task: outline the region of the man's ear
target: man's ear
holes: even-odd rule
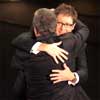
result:
[[[37,29],[38,28],[34,27],[34,32],[36,37],[39,36],[40,36],[40,34]]]
[[[72,27],[72,29],[73,31],[76,25],[76,23],[74,23]]]
[[[37,34],[37,30],[35,26],[34,28],[34,30],[35,36]]]

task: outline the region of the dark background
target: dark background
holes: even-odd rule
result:
[[[10,63],[11,63],[11,59],[14,51],[11,45],[11,42],[13,38],[14,38],[22,32],[27,31],[28,31],[31,25],[32,17],[33,14],[36,9],[42,7],[46,7],[51,8],[55,7],[59,4],[63,2],[65,2],[73,5],[77,10],[79,14],[79,18],[88,26],[90,30],[90,34],[88,39],[87,42],[88,43],[87,50],[87,55],[89,74],[89,78],[87,82],[84,86],[84,88],[87,93],[91,98],[91,100],[100,100],[99,92],[100,92],[99,88],[100,78],[99,79],[100,73],[99,63],[100,55],[100,14],[100,10],[99,6],[100,4],[99,0],[95,1],[97,0],[11,0],[13,1],[7,0],[0,0],[0,100],[10,100],[9,94],[10,96],[10,91],[14,82],[16,76],[16,72],[15,69],[11,68]]]

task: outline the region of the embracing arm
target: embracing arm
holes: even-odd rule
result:
[[[81,48],[79,52],[78,51],[78,55],[76,59],[74,60],[76,60],[75,67],[75,71],[74,69],[73,73],[67,65],[62,66],[64,67],[64,70],[54,69],[53,69],[51,74],[50,75],[51,82],[52,81],[54,82],[52,83],[57,83],[63,81],[68,81],[69,86],[70,84],[75,85],[78,83],[83,83],[87,80],[88,76],[87,62],[86,59],[85,49],[86,45],[84,44]]]
[[[24,61],[23,61],[25,56],[26,59],[26,52],[24,52],[19,49],[17,49],[13,57],[11,62],[11,66],[15,68],[17,72],[17,75],[14,83],[11,90],[11,94],[12,100],[24,100],[25,98],[24,99],[25,95],[25,91],[26,87],[25,81],[24,68],[23,64],[24,66]]]
[[[12,45],[17,48],[26,52],[30,53],[30,52],[35,54],[38,53],[37,51],[41,52],[39,51],[41,51],[45,52],[51,56],[57,64],[58,63],[60,62],[58,62],[60,59],[61,62],[65,62],[63,61],[69,59],[67,58],[68,52],[58,46],[62,43],[61,42],[49,44],[44,43],[36,42],[36,39],[32,39],[32,36],[30,32],[28,33],[24,33],[15,38],[12,42]]]
[[[36,41],[37,40],[32,38],[32,33],[30,32],[27,32],[23,33],[19,35],[15,38],[12,40],[12,44],[14,47],[27,52],[29,53],[32,47],[36,42]]]
[[[76,65],[77,69],[76,73],[77,72],[79,76],[79,82],[82,83],[86,82],[88,78],[88,74],[87,61],[85,49],[86,48],[86,44],[83,44],[83,45],[80,51],[76,60]]]
[[[79,20],[77,20],[75,28],[73,32],[75,35],[76,39],[80,40],[81,43],[82,41],[82,43],[86,41],[89,35],[89,30],[87,26],[82,22]]]

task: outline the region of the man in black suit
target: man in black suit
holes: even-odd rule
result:
[[[32,53],[36,54],[34,53],[36,50],[34,44],[36,45],[36,42],[38,42],[37,45],[39,46],[36,46],[39,51],[43,51],[49,54],[54,59],[56,63],[59,63],[58,59],[63,62],[64,62],[64,59],[68,59],[66,54],[68,54],[68,52],[63,50],[64,49],[62,49],[58,47],[61,43],[61,42],[51,44],[47,44],[41,43],[38,41],[33,41],[31,38],[30,40],[30,35],[26,32],[21,34],[12,41],[13,46],[14,46],[26,51],[26,52],[30,52],[33,45],[35,50],[33,50],[34,52]],[[89,34],[89,30],[87,26],[79,20],[76,20],[76,24],[73,30],[72,31],[75,36],[76,40],[81,41],[79,42],[84,43],[86,41]],[[56,33],[59,35],[66,33],[67,33],[66,29],[64,33],[64,31],[57,32],[57,30],[61,29],[59,28],[57,28]],[[59,13],[55,16],[58,16],[60,14],[60,10]],[[66,12],[66,16],[67,14],[69,12]],[[58,5],[57,9],[59,7]],[[30,30],[33,31],[33,29]],[[56,9],[55,10],[56,12]],[[34,37],[34,34],[33,35]]]
[[[74,73],[77,78],[73,81],[71,81],[73,82],[69,81],[69,84],[76,85],[76,84],[85,80],[86,80],[87,74],[87,70],[86,61],[84,49],[85,47],[84,42],[88,35],[87,33],[86,36],[84,34],[87,32],[88,34],[88,30],[87,27],[83,24],[81,25],[84,25],[80,28],[80,30],[77,31],[77,35],[75,32],[75,35],[72,37],[76,40],[77,38],[78,47],[75,51],[75,54],[77,65],[74,66],[78,66],[75,69],[77,68],[77,70],[74,70]],[[61,15],[64,13],[60,14],[59,13],[60,12],[58,12],[57,11],[58,8],[58,11],[59,11],[60,8],[65,6],[66,9],[66,5],[63,4],[57,8],[56,11],[55,11],[57,15],[57,13],[58,13],[57,17],[57,27],[59,27],[60,27],[64,30],[60,31],[62,30],[60,28],[56,29],[57,35],[62,35],[66,33],[68,33],[72,31],[74,29],[76,20],[74,19],[75,20],[71,19],[73,20],[70,19],[73,18],[72,16],[71,18],[69,17],[67,17],[67,19],[69,18],[69,22],[70,22],[72,23],[70,24],[67,22],[68,23],[64,23],[67,21],[62,20],[64,22],[59,21],[59,19],[61,20],[61,17],[63,17],[62,19],[64,19],[64,17],[66,17],[67,16],[63,16]],[[25,34],[25,33],[21,35],[17,38],[15,38],[17,39],[13,41],[15,42],[13,42],[16,47],[29,53],[31,53],[28,51],[30,51],[33,44],[33,41],[28,33]],[[62,81],[66,81],[71,80],[71,79],[70,75],[71,76],[73,72],[69,71],[69,69],[65,67],[65,69],[63,70],[53,70],[53,72],[57,72],[59,74],[50,74],[51,79],[54,83],[58,83]],[[60,48],[56,46],[55,47],[53,44],[49,45],[50,48],[50,46],[53,47],[53,51],[55,48]],[[45,47],[46,45],[46,48],[49,46],[45,44],[43,45],[41,45]],[[20,44],[16,44],[18,45],[15,44],[19,42],[16,42],[18,39]],[[63,55],[61,55],[61,53],[60,52],[60,56],[63,56],[65,58],[67,58]],[[60,59],[63,63],[65,61],[60,58]],[[24,43],[25,45],[19,46]],[[62,51],[62,52],[68,54],[64,51]],[[67,30],[67,28],[70,29],[72,30]],[[76,52],[79,50],[81,52]],[[84,30],[85,33],[83,33],[83,31]],[[42,51],[44,50],[38,49]],[[54,58],[55,60],[55,56],[53,56]],[[56,59],[55,61],[58,63]],[[83,30],[82,30],[81,28],[83,28]],[[54,51],[56,52],[58,49],[57,50]],[[50,52],[52,51],[50,50],[49,50]],[[60,50],[61,50],[63,49],[59,49]],[[50,54],[52,53],[47,53]],[[59,59],[59,54],[58,57]],[[80,21],[79,23],[81,23]],[[60,29],[59,31],[58,29],[59,29]],[[36,42],[35,40],[34,42]],[[47,50],[49,49],[45,49]],[[77,19],[77,16],[76,17]],[[24,42],[23,41],[24,39]]]

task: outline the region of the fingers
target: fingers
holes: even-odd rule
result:
[[[58,54],[56,54],[52,56],[54,60],[57,64],[59,63],[58,59],[63,63],[64,63],[64,59]]]
[[[58,64],[59,63],[57,58],[55,57],[57,56],[53,56],[54,61]]]
[[[63,64],[65,61],[61,55],[59,55],[55,58],[58,58]],[[66,57],[66,59],[67,59],[67,58]]]
[[[67,67],[66,63],[63,64],[64,69],[68,69],[68,65]]]
[[[50,74],[50,79],[53,83],[53,84],[61,82],[61,80],[58,73],[53,73],[55,74]],[[59,72],[59,70],[52,70],[52,72]]]
[[[58,47],[57,49],[61,52],[67,55],[68,55],[68,52],[65,50],[59,47],[58,46],[62,44],[62,41],[55,43],[52,44]]]
[[[61,41],[56,43],[50,44],[44,44],[46,45],[42,46],[42,50],[40,51],[44,51],[50,55],[58,65],[59,61],[61,61],[63,64],[65,60],[68,60],[68,56],[67,58],[68,52],[63,49],[57,46],[60,45],[62,42]],[[43,49],[43,47],[44,47],[44,48]]]
[[[61,52],[67,55],[69,54],[66,50],[59,48]]]
[[[50,74],[50,77],[57,77],[59,75],[55,73],[54,74]]]
[[[61,80],[56,77],[53,77],[50,79],[54,84],[60,82]]]
[[[53,56],[52,56],[58,65],[58,62],[59,64],[58,60],[62,62],[63,63],[66,61],[64,60],[68,60],[68,56],[67,58],[68,52],[58,47],[57,47],[53,49],[52,48]]]
[[[61,79],[58,77],[54,75],[56,74],[52,74],[50,77],[50,79],[54,84],[57,83],[61,82]]]
[[[53,69],[51,74],[48,76],[50,76],[50,80],[54,83],[58,83],[62,81],[66,81],[71,80],[73,79],[73,75],[71,71],[67,65],[66,64],[65,62],[63,65],[64,69],[63,70],[59,69]]]
[[[58,64],[60,60],[63,64],[65,61],[66,60],[68,60],[68,57],[64,54],[58,50],[53,53],[52,54],[52,56],[55,62]],[[51,51],[53,52],[53,50]],[[59,60],[59,61],[58,62],[58,60]]]
[[[62,70],[56,69],[51,71],[54,73],[60,73],[61,71]]]
[[[54,80],[53,83],[54,84],[61,82],[61,80]]]
[[[61,50],[60,53],[59,51],[57,57],[61,62],[65,63],[62,61],[68,60],[67,54],[66,52],[66,56]]]

